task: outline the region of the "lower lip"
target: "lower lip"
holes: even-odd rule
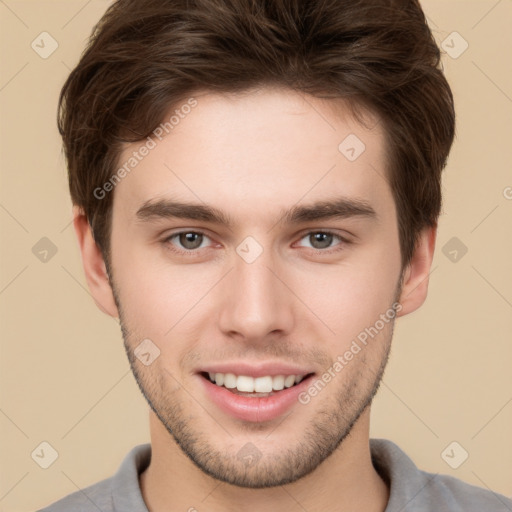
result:
[[[244,396],[233,393],[223,386],[219,386],[213,383],[201,375],[197,375],[203,384],[206,393],[211,400],[224,412],[241,420],[252,422],[263,422],[272,420],[281,416],[295,403],[298,402],[298,395],[309,386],[312,375],[302,380],[300,383],[277,392],[273,395],[266,397],[252,397]]]

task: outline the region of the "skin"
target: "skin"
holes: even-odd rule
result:
[[[141,491],[150,511],[206,509],[212,512],[231,510],[277,510],[340,511],[347,510],[384,511],[390,491],[371,463],[369,444],[370,405],[383,373],[391,343],[394,321],[390,321],[308,404],[295,403],[285,415],[269,422],[244,422],[221,411],[205,394],[196,371],[199,366],[227,360],[294,362],[322,375],[364,329],[374,325],[397,299],[402,304],[397,317],[414,312],[426,299],[437,228],[427,228],[421,233],[413,258],[402,274],[396,210],[386,177],[383,126],[374,120],[365,127],[355,121],[342,101],[324,100],[286,90],[266,88],[240,95],[196,94],[198,105],[114,189],[110,277],[81,210],[75,207],[74,225],[81,250],[87,283],[99,307],[111,316],[120,318],[125,346],[135,377],[151,407],[149,414],[153,460],[140,477]],[[377,213],[375,218],[359,216],[308,221],[292,225],[283,221],[283,213],[295,206],[340,197],[365,199]],[[181,218],[137,219],[137,210],[149,200],[172,198],[184,202],[197,202],[215,207],[233,218],[233,226]],[[367,149],[352,163],[337,148],[348,134],[357,134]],[[147,337],[160,349],[160,355],[147,367],[134,357],[134,349]],[[260,256],[250,264],[236,253],[237,246],[249,235],[264,248]],[[248,469],[236,455],[245,444],[252,442],[262,457]],[[173,233],[205,231],[199,249]],[[332,237],[321,243],[313,235],[320,230],[330,230],[351,243]],[[120,166],[141,144],[128,145],[119,160]],[[177,254],[173,249],[189,250],[188,254]]]

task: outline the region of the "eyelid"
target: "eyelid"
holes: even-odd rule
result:
[[[298,237],[299,242],[308,235],[321,233],[331,235],[339,239],[339,243],[331,247],[328,247],[324,249],[316,249],[313,247],[300,246],[311,250],[318,254],[331,254],[331,253],[343,250],[344,246],[354,243],[350,238],[332,230],[319,228],[320,229],[309,229],[297,234],[294,238]],[[186,255],[195,255],[200,254],[200,249],[182,249],[171,243],[171,239],[182,234],[192,233],[201,235],[213,241],[212,237],[204,230],[195,228],[190,229],[181,229],[175,232],[166,234],[162,241],[163,245],[172,245],[173,249],[169,249],[177,254]],[[201,249],[208,249],[212,246],[202,247]]]
[[[342,250],[339,246],[345,246],[349,244],[353,243],[349,237],[340,234],[335,231],[327,229],[310,229],[298,235],[300,241],[309,235],[321,233],[322,234],[332,235],[334,237],[338,238],[339,243],[333,246],[323,249],[316,249],[313,247],[306,247],[309,249],[318,253],[328,254],[334,252]]]
[[[163,237],[162,242],[166,246],[168,244],[173,246],[172,250],[178,253],[190,255],[191,254],[199,253],[199,249],[182,249],[172,243],[170,240],[182,234],[186,234],[191,233],[198,234],[213,241],[211,236],[209,236],[207,232],[201,229],[192,228],[194,229],[181,229],[175,232],[168,233]],[[205,249],[210,247],[204,247],[200,249]]]

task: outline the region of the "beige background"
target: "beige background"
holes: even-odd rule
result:
[[[0,428],[1,436],[0,511],[24,512],[33,510],[115,473],[123,457],[134,445],[149,441],[146,405],[129,370],[117,322],[99,312],[88,292],[72,227],[65,168],[55,122],[57,95],[68,73],[76,63],[92,27],[108,5],[107,0],[28,1],[0,0],[2,65],[0,69],[1,159],[0,227],[2,232],[0,285],[1,319]],[[457,59],[444,54],[443,62],[456,99],[458,118],[457,138],[444,178],[445,199],[427,303],[418,311],[397,321],[391,360],[373,409],[372,436],[390,438],[405,450],[422,469],[451,475],[512,497],[512,187],[511,156],[512,141],[511,0],[422,1],[437,41],[446,40],[453,55],[463,49],[463,41],[450,34],[456,30],[470,46]],[[452,469],[440,455],[451,442],[457,441],[470,456],[458,469]],[[49,469],[42,469],[30,455],[46,440],[59,454]],[[45,60],[30,45],[45,30],[58,42],[58,49]],[[42,263],[31,250],[45,236],[57,247],[57,254]],[[453,263],[441,250],[455,236],[469,251]],[[461,448],[455,448],[452,460],[461,457]]]

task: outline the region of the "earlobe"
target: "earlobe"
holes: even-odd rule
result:
[[[397,316],[403,316],[412,312],[419,308],[424,302],[427,296],[430,271],[434,254],[437,230],[437,225],[433,227],[425,228],[420,234],[411,260],[404,272],[403,283],[399,301],[402,307]]]
[[[82,262],[88,287],[99,309],[105,313],[115,318],[119,317],[103,256],[93,237],[91,228],[88,221],[81,208],[73,206],[73,223],[75,232],[77,237],[82,258]]]

